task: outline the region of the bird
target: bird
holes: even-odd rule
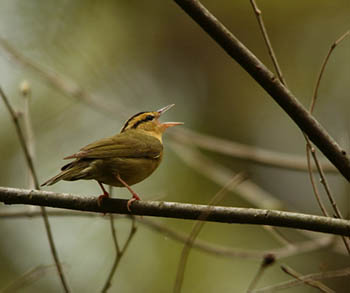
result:
[[[140,200],[139,196],[130,186],[142,181],[151,175],[158,168],[163,156],[163,148],[162,135],[167,128],[184,124],[181,122],[162,122],[158,121],[159,117],[175,105],[171,104],[156,111],[141,112],[134,115],[126,121],[119,134],[98,140],[81,148],[78,152],[63,159],[73,159],[75,160],[63,166],[60,173],[44,182],[41,186],[47,186],[52,185],[62,180],[66,181],[87,180],[96,180],[104,193],[98,197],[97,205],[101,206],[103,199],[110,197],[103,184],[119,187],[126,187],[132,195],[131,199],[127,202],[127,210],[131,211],[130,207],[133,201]]]

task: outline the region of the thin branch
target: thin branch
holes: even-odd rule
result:
[[[305,281],[312,280],[320,280],[336,278],[342,277],[346,277],[350,276],[350,269],[348,266],[347,268],[336,270],[325,272],[309,274],[307,275],[301,276],[297,279],[295,279],[283,282],[255,290],[253,291],[254,293],[271,292],[280,292],[281,290],[290,288],[302,285]]]
[[[210,213],[206,220],[214,222],[267,225],[292,228],[327,233],[337,235],[350,236],[350,222],[346,220],[306,214],[296,213],[274,210],[214,206],[216,207],[210,207]],[[97,197],[92,197],[86,196],[35,190],[29,190],[5,187],[0,187],[0,202],[7,204],[26,204],[92,212],[105,213],[130,214],[127,208],[127,204],[128,200],[107,198],[103,201],[101,206],[98,205]],[[187,219],[196,220],[204,212],[208,210],[208,206],[174,202],[140,201],[133,202],[132,211],[134,215]]]
[[[312,186],[313,192],[315,196],[317,202],[324,216],[328,217],[329,215],[325,207],[318,190],[317,186],[315,182],[314,177],[312,170],[312,166],[310,155],[310,149],[311,145],[307,136],[305,135],[304,135],[306,142],[306,150],[307,162],[309,169],[309,173],[308,171],[310,181]]]
[[[25,137],[20,126],[18,115],[12,107],[9,101],[9,100],[3,91],[1,87],[0,88],[0,94],[3,100],[10,115],[16,130],[21,146],[24,152],[27,163],[30,170],[33,175],[34,182],[36,187],[38,186],[40,187],[35,170],[33,161],[28,148],[26,144]]]
[[[24,123],[24,133],[27,147],[30,155],[33,160],[35,159],[35,154],[34,133],[32,127],[31,119],[30,114],[30,110],[31,90],[28,82],[27,81],[23,81],[20,86],[20,91],[24,101],[23,119]],[[29,172],[28,173],[28,184],[27,188],[32,189],[30,188],[35,188],[35,184],[33,176],[30,168],[28,167]]]
[[[296,123],[302,131],[306,133],[311,140],[335,166],[346,179],[350,182],[350,156],[336,142],[296,98],[266,67],[258,58],[254,55],[220,22],[197,0],[173,0],[196,22],[235,60],[259,83]]]
[[[256,0],[250,0],[251,3],[254,11],[256,15],[260,30],[261,30],[268,52],[272,60],[274,67],[279,79],[283,85],[284,84],[287,88],[286,80],[285,82],[282,72],[280,68],[275,54],[268,35],[266,30],[262,16],[262,12],[261,11],[258,7],[255,1]]]
[[[348,31],[345,33],[336,40],[331,46],[322,64],[316,83],[313,94],[312,99],[309,110],[311,114],[313,112],[316,101],[318,96],[318,92],[321,80],[323,75],[325,71],[325,68],[331,55],[333,51],[339,43],[345,39],[346,37],[350,35],[350,31]]]
[[[329,293],[335,293],[335,291],[329,288],[320,282],[312,279],[301,278],[303,277],[302,275],[291,268],[285,265],[282,265],[281,268],[285,273],[300,281],[305,284],[318,289],[322,292]]]
[[[192,229],[186,241],[183,249],[181,255],[176,276],[173,292],[177,293],[181,292],[181,290],[184,278],[185,270],[190,252],[193,246],[195,240],[199,234],[205,224],[205,219],[209,216],[210,212],[210,207],[220,202],[223,198],[229,186],[238,186],[245,178],[240,174],[235,175],[228,183],[219,190],[209,202],[207,211],[202,213],[198,218],[198,219],[194,224]]]
[[[323,185],[327,195],[335,213],[338,218],[343,218],[343,217],[337,205],[334,197],[331,191],[325,176],[321,166],[316,156],[316,153],[314,148],[310,145],[309,144],[309,148],[311,153],[314,158],[314,161],[318,170],[319,174],[320,174],[321,182]]]
[[[40,187],[37,175],[34,166],[33,160],[26,143],[25,137],[23,133],[19,123],[18,118],[7,97],[3,91],[0,86],[0,94],[9,112],[16,130],[19,140],[25,155],[26,160],[34,181],[35,188],[40,191]],[[53,256],[61,283],[66,293],[67,292],[71,292],[65,278],[63,270],[58,255],[55,245],[49,221],[45,207],[41,206],[41,211],[44,222],[45,227],[52,256]]]

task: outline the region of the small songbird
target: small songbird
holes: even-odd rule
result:
[[[184,124],[180,122],[169,122],[161,123],[158,119],[162,114],[175,105],[171,104],[157,111],[147,112],[141,112],[128,119],[122,128],[120,133],[113,136],[96,141],[80,149],[80,151],[63,159],[75,159],[75,160],[63,166],[60,173],[42,184],[41,186],[51,185],[61,180],[72,181],[83,179],[88,180],[93,179],[97,181],[104,193],[98,197],[98,204],[100,205],[102,199],[110,196],[104,187],[103,184],[119,187],[125,187],[131,192],[132,197],[128,202],[127,208],[130,212],[130,206],[133,201],[140,199],[138,195],[132,190],[130,186],[142,181],[153,173],[160,163],[162,158],[163,152],[162,134],[168,128],[174,126]]]

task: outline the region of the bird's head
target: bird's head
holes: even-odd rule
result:
[[[172,104],[164,107],[157,111],[145,112],[141,112],[135,115],[128,119],[121,130],[123,132],[133,129],[137,130],[141,130],[147,132],[151,135],[156,137],[161,140],[162,135],[165,130],[170,127],[184,124],[181,122],[164,122],[162,123],[158,120],[160,116],[176,104]]]

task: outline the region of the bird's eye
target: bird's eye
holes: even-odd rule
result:
[[[153,120],[154,118],[154,116],[152,115],[148,115],[147,117],[146,115],[146,120],[149,121]]]

